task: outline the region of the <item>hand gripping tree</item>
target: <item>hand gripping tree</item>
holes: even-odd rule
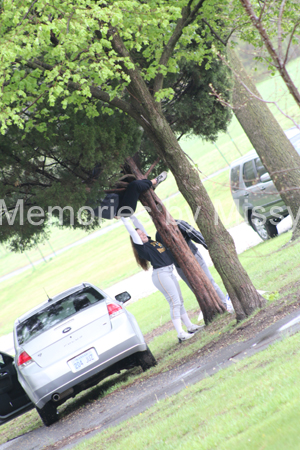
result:
[[[33,2],[25,1],[4,4],[1,19],[1,62],[0,75],[2,87],[2,108],[0,118],[3,132],[13,122],[29,131],[35,124],[32,112],[39,101],[47,97],[51,106],[60,101],[64,107],[72,103],[75,108],[84,108],[89,117],[97,113],[91,98],[97,99],[107,104],[118,108],[136,120],[156,147],[158,153],[173,173],[179,189],[185,197],[197,219],[197,223],[207,242],[212,259],[232,300],[239,321],[263,304],[264,300],[257,292],[238,259],[233,241],[219,220],[215,210],[201,182],[197,171],[188,161],[162,112],[162,99],[173,97],[173,89],[163,87],[165,74],[179,70],[177,62],[183,58],[201,63],[204,58],[209,58],[211,50],[199,33],[197,21],[201,8],[210,7],[203,1],[182,0],[165,2],[157,1],[96,1],[82,0],[75,3],[54,0],[51,4],[38,0]],[[176,252],[178,236],[171,227],[170,249]],[[169,244],[162,220],[157,220],[156,224],[163,238]],[[211,316],[220,311],[214,304]],[[38,125],[41,131],[46,128],[46,123]],[[197,46],[191,45],[189,52],[187,45],[196,42]],[[194,285],[189,272],[189,280]]]

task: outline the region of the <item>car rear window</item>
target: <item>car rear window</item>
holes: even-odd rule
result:
[[[89,287],[76,292],[54,303],[49,302],[49,305],[17,325],[17,336],[19,344],[23,344],[32,338],[35,337],[80,311],[104,299],[102,294],[91,287]]]
[[[231,170],[230,178],[231,188],[232,191],[236,191],[239,190],[239,182],[240,170],[240,166],[238,165],[239,166],[232,167]]]

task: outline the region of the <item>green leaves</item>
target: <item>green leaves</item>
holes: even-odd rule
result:
[[[192,23],[183,31],[180,44],[167,63],[163,65],[159,63],[164,47],[168,42],[181,15],[182,8],[187,5],[188,1],[167,1],[153,0],[146,2],[135,0],[110,0],[104,1],[78,0],[77,2],[53,0],[49,3],[39,0],[33,4],[30,0],[18,0],[13,3],[5,2],[0,20],[0,79],[6,96],[2,100],[1,110],[6,119],[1,121],[2,133],[6,128],[7,120],[12,116],[20,124],[27,119],[20,113],[30,102],[34,105],[38,101],[41,94],[46,96],[50,105],[54,105],[58,99],[62,99],[64,107],[75,100],[69,98],[70,82],[73,82],[72,88],[78,98],[77,104],[84,104],[86,99],[91,97],[89,86],[95,86],[101,90],[109,92],[111,99],[122,96],[126,87],[130,82],[128,71],[135,68],[135,55],[142,54],[146,65],[140,72],[146,81],[153,80],[159,72],[165,74],[179,70],[177,62],[182,58],[183,52],[181,48],[193,40],[201,44],[201,38],[195,32],[197,25]],[[112,45],[113,33],[118,33],[131,57],[119,53]],[[196,60],[200,63],[205,55],[205,51],[200,48],[184,54],[187,59]],[[171,98],[171,91],[164,91],[155,98]],[[74,90],[74,82],[79,84],[78,89]],[[17,110],[18,120],[15,116]]]

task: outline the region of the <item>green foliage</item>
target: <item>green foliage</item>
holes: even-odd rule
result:
[[[265,48],[265,43],[257,29],[255,28],[242,3],[247,3],[253,9],[253,18],[260,23],[263,30],[269,38],[274,50],[283,64],[285,60],[289,61],[293,56],[291,50],[294,46],[295,52],[299,46],[299,36],[297,29],[299,23],[300,5],[298,0],[287,0],[283,2],[275,2],[271,0],[266,0],[262,2],[234,0],[233,2],[214,0],[210,0],[209,2],[205,2],[202,10],[202,17],[210,27],[206,26],[205,32],[209,35],[213,29],[212,39],[217,36],[225,42],[231,36],[231,44],[236,44],[241,41],[250,44],[255,47],[256,51],[250,50],[254,55],[254,60],[264,63],[273,76],[276,72],[274,62]],[[234,29],[234,35],[231,34]]]
[[[225,101],[230,102],[232,85],[229,70],[219,59],[210,59],[209,68],[206,68],[207,60],[203,61],[201,66],[193,62],[187,62],[183,57],[179,64],[180,68],[180,74],[169,74],[166,80],[166,84],[172,84],[175,94],[171,101],[167,102],[163,102],[163,107],[164,113],[174,132],[184,136],[190,134],[199,135],[211,141],[216,140],[218,132],[226,130],[231,117],[231,110],[224,108],[221,104],[212,94],[210,87],[211,84],[217,92],[220,93]]]
[[[278,299],[280,296],[279,292],[278,291],[274,291],[269,294],[264,294],[264,298],[269,301],[271,302]]]
[[[125,157],[134,154],[138,148],[141,136],[141,125],[149,132],[141,146],[139,154],[141,167],[147,169],[156,157],[155,139],[149,130],[149,104],[155,105],[160,103],[174,132],[180,135],[193,133],[215,140],[218,130],[225,130],[231,114],[210,94],[209,83],[227,99],[230,86],[227,69],[214,59],[212,40],[200,27],[198,3],[185,0],[164,2],[153,0],[149,2],[114,0],[92,2],[85,0],[74,2],[53,0],[50,4],[42,1],[18,0],[12,5],[5,1],[0,19],[0,85],[0,124],[3,135],[0,142],[4,150],[0,160],[2,170],[0,196],[6,199],[7,215],[14,212],[18,200],[25,200],[25,217],[29,208],[38,206],[45,211],[52,205],[73,208],[75,212],[83,205],[96,206],[104,188],[112,184]],[[24,226],[2,225],[0,243],[10,239],[12,248],[22,250],[40,239],[47,231],[47,220],[39,225],[26,222]],[[196,11],[176,35],[175,30],[190,7]],[[144,96],[138,90],[133,80],[140,79],[145,92]],[[70,223],[70,212],[65,211],[63,224]],[[74,227],[82,226],[79,219],[75,216]],[[161,161],[154,174],[165,167]]]
[[[96,115],[96,108],[88,101],[92,94],[91,87],[97,91],[97,95],[109,102],[116,98],[123,98],[130,81],[128,71],[138,66],[140,74],[146,82],[153,81],[159,72],[165,74],[179,72],[178,62],[184,57],[187,61],[194,61],[199,65],[211,52],[210,46],[206,45],[205,38],[198,31],[197,14],[189,24],[183,28],[179,39],[166,63],[161,63],[160,59],[177,21],[188,4],[187,0],[162,2],[154,0],[150,2],[115,0],[92,2],[88,0],[78,0],[75,7],[73,2],[54,0],[51,4],[38,0],[32,5],[30,0],[20,0],[13,3],[4,3],[0,26],[0,53],[1,57],[0,84],[4,86],[0,93],[1,103],[0,120],[2,133],[9,126],[13,124],[23,127],[31,128],[36,121],[33,114],[24,114],[24,108],[32,113],[38,104],[46,100],[52,106],[61,99],[63,106],[72,105],[79,109],[86,108],[90,117]],[[119,53],[112,43],[112,36],[117,31],[129,54]],[[169,98],[172,92],[169,87],[156,94],[160,99]],[[135,65],[142,59],[144,62],[142,66]],[[192,2],[192,7],[196,7],[196,2]]]
[[[48,117],[47,128],[43,128],[44,122],[38,123],[42,128],[43,133],[38,125],[26,133],[15,125],[10,126],[5,135],[0,135],[0,146],[2,150],[0,156],[0,198],[5,198],[5,205],[8,211],[15,211],[18,199],[24,201],[24,225],[20,225],[20,207],[13,225],[9,225],[8,220],[3,217],[0,236],[0,243],[9,240],[12,249],[21,250],[33,245],[46,236],[48,220],[52,220],[48,208],[58,206],[64,209],[61,225],[70,226],[72,217],[69,207],[74,209],[74,227],[84,227],[88,229],[98,225],[98,221],[88,226],[81,224],[76,212],[84,205],[95,208],[104,191],[120,173],[120,166],[127,155],[132,155],[138,150],[142,133],[131,118],[117,111],[113,115],[101,114],[101,105],[98,105],[98,116],[89,119],[83,110],[75,112],[72,106],[64,110],[60,107],[46,108],[43,102],[36,111],[36,122],[42,113]],[[45,220],[39,225],[35,225],[41,219],[35,218],[28,222],[28,210],[34,207],[40,207],[45,213]],[[59,209],[54,209],[52,216],[59,217]],[[68,120],[60,120],[64,112],[68,116]]]

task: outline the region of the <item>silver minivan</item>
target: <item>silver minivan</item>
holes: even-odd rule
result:
[[[289,212],[255,150],[254,149],[247,154],[231,163],[230,168],[230,186],[233,199],[239,212],[242,216],[260,236],[264,240],[277,236],[278,233],[276,225],[279,222],[285,217],[289,215]],[[300,131],[296,126],[284,132],[287,136],[300,155]]]

